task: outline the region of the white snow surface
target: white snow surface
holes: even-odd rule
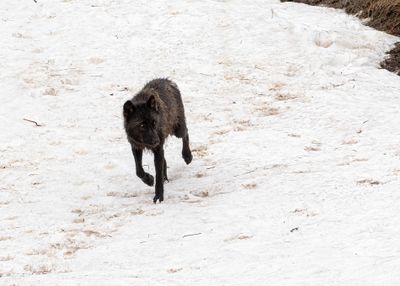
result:
[[[0,285],[332,285],[400,285],[400,114],[400,78],[378,66],[397,38],[364,26],[358,19],[337,10],[269,0],[196,1],[64,0],[26,0],[0,2],[0,227]],[[170,182],[165,185],[165,201],[161,204],[152,204],[154,188],[146,186],[135,176],[134,161],[123,130],[122,105],[148,81],[157,77],[168,77],[177,82],[183,96],[194,159],[187,167],[180,155],[181,141],[171,137],[165,146]],[[153,158],[149,152],[144,158],[145,169],[154,175]]]

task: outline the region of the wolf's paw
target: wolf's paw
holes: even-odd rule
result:
[[[186,164],[190,164],[193,158],[191,152],[189,151],[185,152],[182,152],[182,156]]]
[[[157,202],[157,199],[160,203],[164,200],[163,195],[155,195],[153,199],[154,204],[158,203]]]
[[[149,186],[153,186],[154,184],[154,177],[151,175],[147,173],[145,173],[144,177],[141,178],[142,181]]]

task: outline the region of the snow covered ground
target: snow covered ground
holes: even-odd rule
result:
[[[359,20],[340,11],[270,0],[195,1],[65,0],[0,1],[0,285],[334,285],[400,285],[400,267],[400,78],[377,67],[386,50],[398,39],[362,25]],[[143,184],[135,175],[133,158],[122,128],[122,104],[150,79],[167,76],[177,82],[183,94],[194,156],[193,164],[186,166],[180,156],[181,141],[170,138],[166,150],[170,181],[165,187],[165,202],[156,205],[152,203],[154,189]],[[148,153],[143,160],[153,174],[152,158]]]

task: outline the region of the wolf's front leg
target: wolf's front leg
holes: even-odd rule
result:
[[[143,150],[137,149],[136,148],[132,146],[132,151],[135,161],[136,171],[136,175],[146,184],[150,186],[153,186],[154,184],[154,180],[153,176],[147,173],[143,170],[142,164],[142,160]]]
[[[164,170],[165,172],[164,165],[165,163],[163,145],[161,144],[153,151],[154,153],[154,161],[156,173],[155,195],[153,202],[156,203],[158,199],[161,203],[164,199],[163,194],[164,196],[164,181],[165,175]]]

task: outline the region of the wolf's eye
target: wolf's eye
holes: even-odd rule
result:
[[[142,127],[142,130],[145,126],[145,124],[143,123],[139,125],[141,129]]]

